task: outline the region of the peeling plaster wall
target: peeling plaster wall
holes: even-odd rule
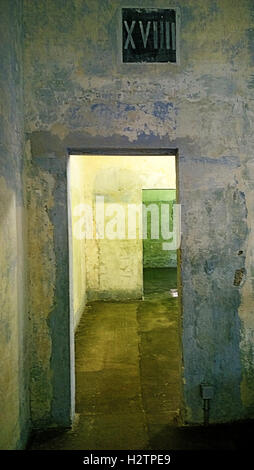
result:
[[[215,393],[211,406],[211,421],[215,422],[254,417],[253,298],[253,236],[253,133],[251,123],[253,116],[253,65],[254,59],[253,36],[253,1],[233,2],[229,0],[172,0],[170,5],[180,7],[180,64],[121,64],[119,57],[119,7],[124,6],[140,6],[140,2],[125,0],[53,0],[42,0],[35,2],[25,0],[25,63],[26,129],[32,152],[32,158],[42,157],[64,158],[67,147],[179,148],[179,199],[182,206],[182,220],[183,232],[181,258],[182,291],[183,365],[185,420],[192,423],[202,422],[203,414],[199,386],[202,381],[209,380],[214,385]],[[234,286],[235,270],[245,268],[245,275],[241,286]],[[42,389],[47,393],[51,386],[49,364],[42,362],[47,371]],[[35,337],[45,330],[43,322],[51,313],[46,305]],[[168,0],[153,1],[153,7],[168,7]],[[143,0],[142,6],[151,6],[150,0]],[[41,381],[41,373],[35,376],[35,381]],[[38,233],[38,243],[41,244],[42,233]]]
[[[30,326],[32,340],[31,345],[31,417],[34,422],[41,419],[42,402],[44,407],[43,416],[46,411],[50,415],[52,395],[52,384],[50,389],[43,387],[44,384],[51,381],[50,361],[51,361],[52,348],[49,333],[48,317],[53,308],[56,272],[52,222],[50,221],[49,212],[53,206],[53,194],[55,183],[53,176],[47,175],[45,171],[39,169],[38,171],[30,169],[27,176],[28,227],[29,247],[28,245],[29,267],[29,277],[28,277],[30,293],[29,298],[29,304]],[[38,208],[43,202],[43,206],[40,211]],[[39,328],[40,335],[36,335]]]
[[[13,0],[2,0],[1,5],[0,28],[1,33],[0,52],[0,206],[0,354],[1,367],[0,382],[0,448],[5,450],[20,449],[24,447],[28,437],[30,425],[29,420],[29,374],[28,351],[28,325],[26,301],[26,219],[24,211],[25,194],[23,190],[24,170],[24,151],[22,69],[22,2]]]
[[[27,170],[27,196],[28,238],[29,275],[28,279],[30,291],[29,300],[30,333],[32,338],[31,355],[31,380],[30,384],[31,392],[31,415],[33,427],[40,429],[48,426],[55,427],[65,427],[70,425],[73,415],[74,373],[74,319],[70,308],[69,285],[69,258],[67,175],[67,161],[63,159],[46,158],[44,157],[30,163]]]

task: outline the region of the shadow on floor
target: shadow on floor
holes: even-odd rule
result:
[[[253,443],[254,421],[249,421],[245,422],[205,426],[189,426],[182,427],[168,426],[162,427],[157,434],[151,435],[148,444],[141,450],[157,450],[208,451],[234,451],[251,450]],[[63,449],[68,450],[87,450],[79,439],[74,430],[53,431],[42,432],[35,434],[31,440],[28,450],[59,450]],[[66,438],[68,438],[69,445],[66,448]],[[106,450],[117,450],[108,446]],[[74,439],[69,439],[71,434]],[[101,450],[105,450],[102,446]],[[95,450],[91,448],[89,450]]]
[[[150,449],[163,450],[167,449],[176,450],[251,450],[253,443],[254,421],[248,421],[237,423],[203,426],[193,426],[177,427],[167,426],[162,429],[156,434],[150,438]]]

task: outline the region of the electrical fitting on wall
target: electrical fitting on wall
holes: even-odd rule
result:
[[[214,394],[214,388],[211,384],[207,383],[201,383],[200,388],[201,397],[203,400],[204,420],[204,425],[208,425],[209,424],[210,406],[210,402],[213,398]]]

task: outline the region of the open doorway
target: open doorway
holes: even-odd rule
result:
[[[166,154],[124,154],[120,154],[71,155],[69,179],[71,205],[72,259],[72,304],[74,313],[76,361],[76,411],[81,421],[82,445],[89,449],[129,449],[148,448],[154,437],[162,432],[167,424],[175,425],[179,421],[181,401],[181,374],[180,311],[177,294],[177,251],[162,246],[171,239],[162,234],[163,218],[166,214],[167,230],[171,233],[173,207],[176,197],[176,156]],[[159,238],[151,239],[151,219],[148,214],[148,238],[144,240],[144,208],[156,203],[159,211]],[[160,209],[167,205],[168,214]]]
[[[170,249],[165,249],[165,242],[171,240],[174,228],[173,219],[173,208],[176,203],[176,187],[169,189],[146,189],[142,190],[143,213],[143,219],[146,219],[146,235],[143,240],[143,288],[144,296],[150,295],[156,293],[166,293],[173,297],[178,297],[177,282],[177,250],[175,246]]]

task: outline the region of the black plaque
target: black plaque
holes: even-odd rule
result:
[[[141,63],[142,62],[176,62],[176,12],[172,9],[146,9],[124,8],[122,11],[122,40],[123,62]]]

